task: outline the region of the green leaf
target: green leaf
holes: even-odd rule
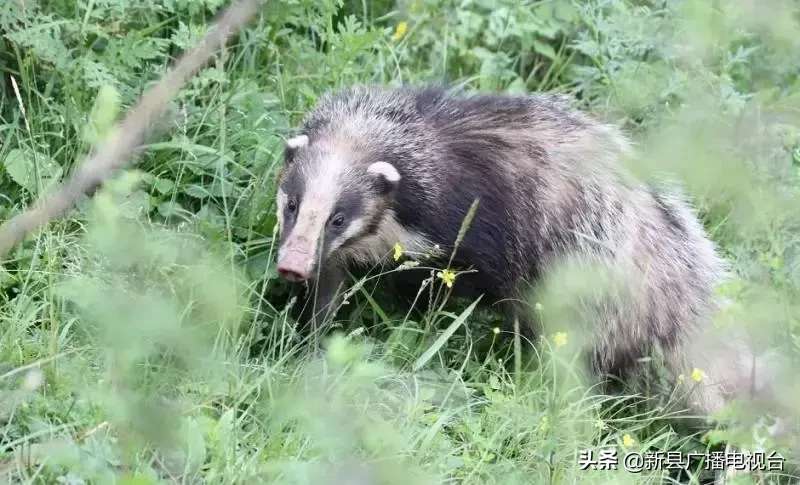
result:
[[[188,469],[194,471],[200,468],[205,460],[207,451],[206,449],[205,438],[198,423],[195,419],[187,418],[182,427],[182,432],[186,449],[186,460]]]
[[[177,216],[184,214],[186,214],[186,210],[177,202],[171,201],[166,201],[159,204],[157,208],[159,214],[166,218]]]
[[[3,267],[0,265],[0,288],[5,288],[15,282],[15,277]]]
[[[533,45],[536,52],[554,61],[557,57],[557,54],[553,47],[547,43],[536,40],[534,40]]]
[[[224,164],[233,163],[233,159],[229,156],[221,152],[216,148],[195,143],[185,138],[180,138],[179,140],[173,141],[154,143],[144,146],[149,150],[153,151],[172,150],[189,153],[197,157],[204,155],[209,155],[208,160],[215,162],[221,159]]]
[[[229,450],[234,449],[235,443],[235,429],[234,431],[235,418],[233,409],[227,409],[222,415],[216,425],[216,436],[219,441],[220,449],[225,450]]]
[[[154,187],[160,194],[165,195],[170,194],[173,190],[175,186],[175,182],[170,179],[161,178],[157,178],[154,183]]]
[[[472,313],[482,297],[479,297],[457,317],[423,354],[416,360],[413,366],[413,370],[417,371],[426,365],[430,360],[444,345],[455,332],[466,320]]]
[[[263,278],[267,280],[278,278],[277,272],[274,268],[275,264],[275,257],[270,251],[266,250],[248,257],[245,262],[245,269],[249,277],[255,280]]]
[[[112,85],[103,85],[98,91],[89,119],[89,121],[84,130],[84,139],[91,144],[96,144],[106,138],[112,130],[114,122],[119,112],[120,102],[120,95]]]
[[[203,199],[208,197],[212,194],[204,187],[196,184],[192,184],[184,188],[183,191],[186,194],[194,198]]]
[[[506,92],[512,94],[527,94],[527,87],[524,80],[517,76],[508,86],[506,89]]]
[[[39,187],[37,179],[37,173],[41,182],[42,188],[46,188],[57,181],[60,177],[63,169],[54,161],[48,157],[29,150],[17,149],[12,149],[7,155],[4,161],[4,166],[6,171],[14,182],[30,192],[36,194]]]

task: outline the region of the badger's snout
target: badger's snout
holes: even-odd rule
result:
[[[294,282],[300,282],[309,279],[311,275],[313,264],[313,255],[309,252],[296,249],[287,249],[279,253],[277,265],[277,270],[280,276],[289,281]]]
[[[277,266],[277,270],[280,276],[289,281],[294,282],[300,282],[308,280],[312,276],[314,265],[315,252],[314,244],[306,238],[302,237],[293,236],[281,247],[278,253]]]

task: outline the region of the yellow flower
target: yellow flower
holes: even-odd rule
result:
[[[408,23],[405,21],[400,21],[397,25],[394,33],[392,37],[393,41],[398,41],[402,39],[406,35],[408,28]]]
[[[633,447],[636,443],[636,440],[628,434],[625,434],[622,439],[622,443],[625,448],[629,448]]]
[[[498,327],[494,327],[492,331],[496,335],[500,333],[500,328]]]
[[[402,257],[404,250],[400,243],[396,243],[393,247],[393,252],[394,250],[393,257],[396,262],[397,261]]]
[[[456,277],[456,273],[448,269],[439,272],[437,275],[444,283],[448,288],[452,288],[454,282]]]
[[[566,332],[558,332],[553,335],[553,342],[556,348],[560,348],[568,343],[568,336]]]
[[[695,382],[700,382],[704,379],[705,375],[705,374],[701,369],[695,368],[692,370],[691,377]]]

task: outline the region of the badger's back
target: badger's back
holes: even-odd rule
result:
[[[527,283],[537,283],[556,263],[572,258],[607,267],[631,280],[630,294],[607,296],[596,309],[599,342],[594,363],[603,370],[616,370],[637,358],[654,342],[670,349],[679,343],[713,308],[712,288],[722,272],[720,262],[696,218],[685,202],[672,191],[658,191],[628,177],[619,163],[629,148],[625,138],[615,129],[570,108],[564,99],[547,95],[517,96],[455,96],[438,89],[383,89],[359,87],[325,97],[306,121],[305,132],[356,145],[372,154],[370,159],[391,162],[402,176],[394,209],[399,223],[446,249],[453,242],[471,203],[480,198],[479,210],[457,254],[456,263],[479,270],[470,283],[478,291],[499,298],[518,297]]]

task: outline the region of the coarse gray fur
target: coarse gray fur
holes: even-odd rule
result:
[[[615,287],[599,297],[578,301],[593,325],[591,359],[596,372],[622,376],[657,348],[676,375],[704,365],[705,380],[692,401],[703,412],[718,408],[728,395],[742,391],[749,373],[748,360],[739,354],[736,366],[727,365],[731,352],[712,363],[691,345],[705,332],[716,308],[714,286],[724,277],[725,267],[689,205],[677,191],[649,186],[627,175],[620,162],[630,150],[628,142],[618,129],[571,108],[567,100],[551,95],[456,95],[440,89],[355,87],[324,96],[305,120],[297,138],[288,143],[279,194],[281,254],[288,277],[310,280],[316,309],[329,309],[346,268],[389,262],[392,246],[399,241],[409,253],[430,253],[435,246],[447,257],[471,202],[479,198],[480,206],[453,263],[459,267],[476,269],[476,274],[460,276],[454,286],[473,294],[485,294],[484,301],[524,301],[529,287],[545,280],[560,263],[576,262],[612,276]],[[525,305],[508,305],[513,317],[525,316]]]

